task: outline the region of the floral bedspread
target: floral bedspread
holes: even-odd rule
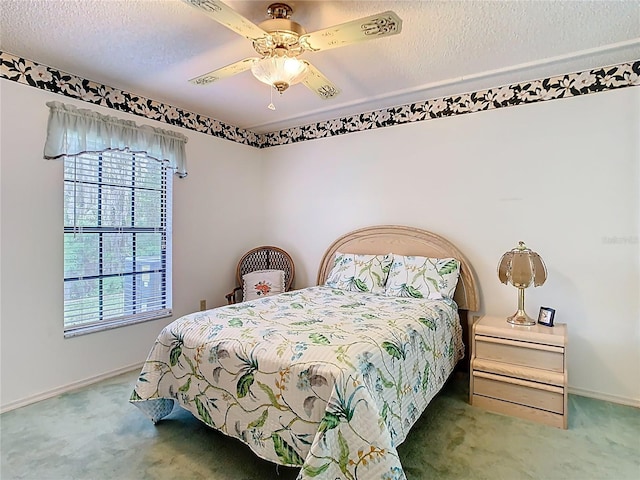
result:
[[[284,465],[301,467],[298,479],[316,478],[360,480],[405,478],[396,448],[406,437],[411,427],[444,383],[463,354],[461,331],[456,306],[452,301],[389,297],[318,286],[188,315],[173,322],[160,333],[143,367],[130,400],[155,421],[169,414],[175,402],[191,412],[204,423],[244,442],[260,457]]]

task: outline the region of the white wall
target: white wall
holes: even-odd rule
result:
[[[202,298],[211,306],[221,304],[234,279],[230,276],[240,253],[265,242],[288,249],[296,263],[297,288],[314,284],[320,258],[333,239],[353,229],[374,224],[402,224],[436,231],[457,244],[474,266],[481,287],[482,312],[507,316],[516,308],[516,289],[499,283],[495,271],[499,256],[522,239],[543,256],[550,274],[544,286],[527,290],[527,310],[534,316],[541,304],[557,308],[557,320],[569,324],[569,383],[574,392],[640,405],[640,294],[639,211],[640,171],[640,88],[635,88],[435,120],[260,150],[177,128],[188,137],[189,178],[174,181],[174,317],[196,310]],[[1,404],[3,409],[142,362],[159,331],[171,318],[71,339],[62,337],[62,170],[60,162],[41,160],[48,112],[44,102],[55,99],[105,113],[167,128],[175,128],[79,102],[1,79],[0,209],[0,349]]]
[[[500,256],[523,240],[543,257],[550,273],[544,286],[526,290],[527,312],[535,318],[541,305],[557,308],[556,321],[569,324],[569,385],[574,392],[640,406],[640,280],[639,226],[640,156],[640,87],[622,90],[422,122],[268,149],[266,153],[266,187],[271,203],[284,206],[271,211],[266,230],[280,243],[288,246],[296,261],[298,287],[314,284],[320,258],[332,240],[353,229],[374,224],[402,224],[431,230],[453,241],[468,257],[475,269],[481,290],[482,311],[507,317],[517,308],[517,290],[498,281],[496,269]]]
[[[225,303],[224,296],[234,285],[233,274],[238,257],[244,251],[261,243],[262,223],[256,218],[255,207],[262,199],[261,163],[255,149],[205,135],[80,102],[1,79],[1,148],[0,152],[1,210],[0,264],[1,268],[0,326],[1,336],[1,406],[5,409],[74,385],[142,363],[161,328],[170,322],[170,318],[68,339],[63,338],[63,313],[62,162],[42,160],[48,113],[47,101],[58,100],[102,113],[178,131],[188,136],[187,150],[189,175],[186,179],[174,178],[173,229],[173,281],[174,317],[198,310],[200,299],[206,299],[209,307]]]

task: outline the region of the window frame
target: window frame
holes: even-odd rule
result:
[[[73,184],[74,225],[67,225],[64,220],[64,236],[82,234],[98,234],[98,275],[81,276],[81,275],[67,276],[67,241],[63,242],[65,267],[64,280],[63,324],[65,338],[73,337],[172,316],[172,194],[173,172],[166,162],[161,162],[143,153],[126,150],[109,150],[104,152],[88,153],[64,158],[64,185]],[[117,156],[121,159],[125,155],[130,166],[130,185],[117,185],[118,188],[127,188],[131,189],[130,212],[130,225],[122,226],[110,226],[102,224],[102,204],[108,196],[103,193],[103,186],[116,187],[116,185],[107,183],[103,176],[106,155]],[[94,312],[99,317],[94,320],[81,320],[74,323],[67,322],[69,312],[72,308],[67,293],[67,285],[85,280],[98,280],[99,294],[84,298],[97,299],[98,305]],[[106,262],[103,256],[104,234],[131,235],[132,268],[128,272],[123,266],[119,272],[104,273]],[[127,303],[123,286],[122,316],[105,316],[105,303],[104,280],[113,277],[131,277],[131,303]],[[97,219],[95,226],[78,226],[75,212],[78,198],[75,190],[79,184],[96,186],[98,192],[95,204]],[[160,196],[159,213],[159,226],[136,226],[136,194],[144,190],[159,192]],[[138,270],[140,259],[145,255],[136,253],[137,235],[146,233],[160,233],[160,268],[151,270]],[[146,274],[160,274],[159,296],[153,296],[153,300],[160,300],[160,307],[146,311],[141,303],[141,294],[137,282],[142,280]],[[148,163],[154,162],[158,164],[159,178],[157,188],[142,187],[136,184],[136,161],[140,162],[141,157]],[[87,162],[96,161],[97,181],[79,181],[75,174],[76,163],[80,160]],[[73,162],[74,179],[67,178],[68,162]],[[67,212],[67,195],[64,196],[64,211]],[[132,313],[124,313],[127,308],[132,308]]]

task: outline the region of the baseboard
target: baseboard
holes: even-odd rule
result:
[[[571,394],[582,396],[624,405],[640,408],[640,399],[635,399],[629,398],[613,395],[603,393],[574,387],[568,387],[568,393]]]
[[[122,374],[141,369],[145,362],[141,362],[114,370],[76,382],[45,392],[44,392],[0,406],[0,414],[25,406],[50,398],[108,379]],[[640,399],[634,399],[573,387],[569,387],[568,392],[572,394],[596,399],[629,406],[640,408]]]
[[[58,388],[31,396],[0,406],[0,414],[22,407],[47,399],[99,382],[122,374],[141,369],[144,362],[140,362],[135,364],[124,367],[68,384]]]

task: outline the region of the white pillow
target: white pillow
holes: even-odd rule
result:
[[[424,298],[432,299],[453,298],[459,276],[460,262],[453,258],[432,258],[416,256],[408,256],[394,255],[385,288],[385,295],[390,296]]]
[[[391,263],[393,258],[393,254],[379,255],[347,254],[336,252],[335,257],[334,265],[327,278],[325,285],[342,290],[367,292],[377,294],[383,294],[385,284]]]
[[[243,301],[253,300],[285,292],[285,272],[281,270],[257,270],[243,275]]]

